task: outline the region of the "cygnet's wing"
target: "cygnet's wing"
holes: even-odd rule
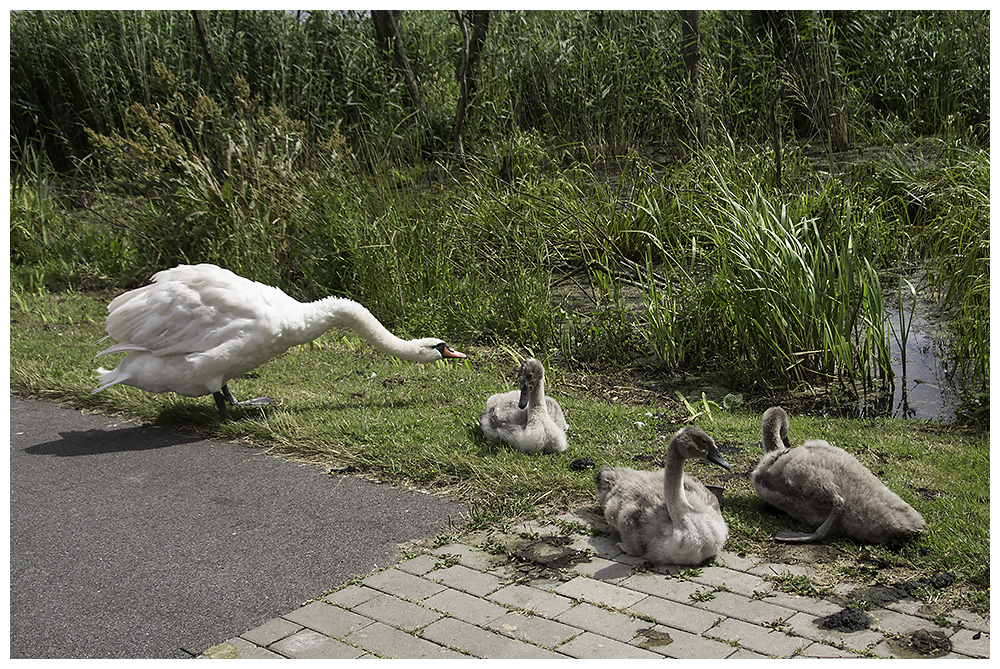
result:
[[[568,429],[568,425],[565,419],[562,408],[556,400],[546,395],[546,405],[549,416],[558,427],[564,431]]]
[[[524,427],[527,421],[527,412],[518,407],[520,392],[516,390],[505,393],[495,394],[488,398],[483,416],[488,414],[491,426],[495,430],[504,427]]]
[[[710,490],[696,478],[686,473],[683,480],[685,496],[694,507],[702,509],[708,507],[721,512],[721,506],[718,496]]]

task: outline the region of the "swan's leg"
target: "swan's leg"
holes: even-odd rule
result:
[[[272,399],[266,396],[242,401],[238,401],[232,393],[227,384],[223,386],[221,391],[226,401],[235,406],[244,407],[255,407],[264,406],[271,403]]]
[[[218,391],[213,393],[213,397],[220,414],[220,420],[223,422],[228,422],[232,421],[232,418],[228,411],[223,393]]]
[[[226,403],[241,407],[258,407],[268,405],[272,400],[268,397],[263,397],[242,401],[237,401],[235,397],[231,392],[227,385],[223,385],[221,391],[213,392],[213,397],[219,410],[221,422],[231,422],[233,420],[227,408]]]
[[[845,503],[843,499],[840,495],[834,495],[833,500],[833,504],[829,515],[823,523],[811,534],[783,530],[776,533],[775,539],[787,543],[807,543],[815,541],[821,541],[828,536],[833,525],[843,512]]]

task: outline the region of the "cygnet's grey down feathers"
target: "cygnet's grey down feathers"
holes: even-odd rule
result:
[[[606,521],[620,535],[620,546],[628,553],[658,564],[698,564],[716,555],[728,538],[728,527],[723,519],[718,498],[695,478],[683,473],[684,461],[691,458],[704,458],[729,470],[729,466],[721,456],[712,438],[698,426],[687,426],[676,433],[670,443],[665,461],[665,469],[653,472],[636,470],[625,467],[602,467],[595,475],[597,497]]]
[[[787,440],[790,419],[781,407],[770,407],[762,418],[762,438],[765,453],[751,475],[754,488],[760,498],[798,520],[817,529],[810,534],[786,531],[779,532],[775,537],[781,541],[801,543],[822,540],[831,534],[849,537],[865,543],[883,544],[928,530],[921,515],[891,490],[851,454],[822,440],[811,440],[795,448],[789,448]]]
[[[564,451],[567,447],[566,431],[568,426],[562,409],[556,400],[545,395],[543,366],[537,359],[529,358],[522,363],[518,373],[519,390],[492,395],[488,398],[485,409],[480,417],[480,426],[486,439],[492,441],[502,441],[522,451],[533,453],[551,453]]]

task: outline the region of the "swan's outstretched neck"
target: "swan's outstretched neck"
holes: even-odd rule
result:
[[[312,315],[306,317],[306,341],[310,341],[333,327],[345,327],[354,331],[373,347],[383,352],[403,359],[412,360],[416,354],[415,347],[411,342],[396,337],[377,320],[366,307],[354,301],[345,298],[329,297],[309,304]]]

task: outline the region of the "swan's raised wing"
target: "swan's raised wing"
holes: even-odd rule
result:
[[[283,311],[300,304],[279,290],[241,277],[215,266],[183,266],[157,273],[152,284],[128,292],[114,299],[109,305],[106,326],[108,336],[120,342],[97,355],[123,351],[148,351],[159,356],[205,352],[236,341],[257,336],[274,337]]]

